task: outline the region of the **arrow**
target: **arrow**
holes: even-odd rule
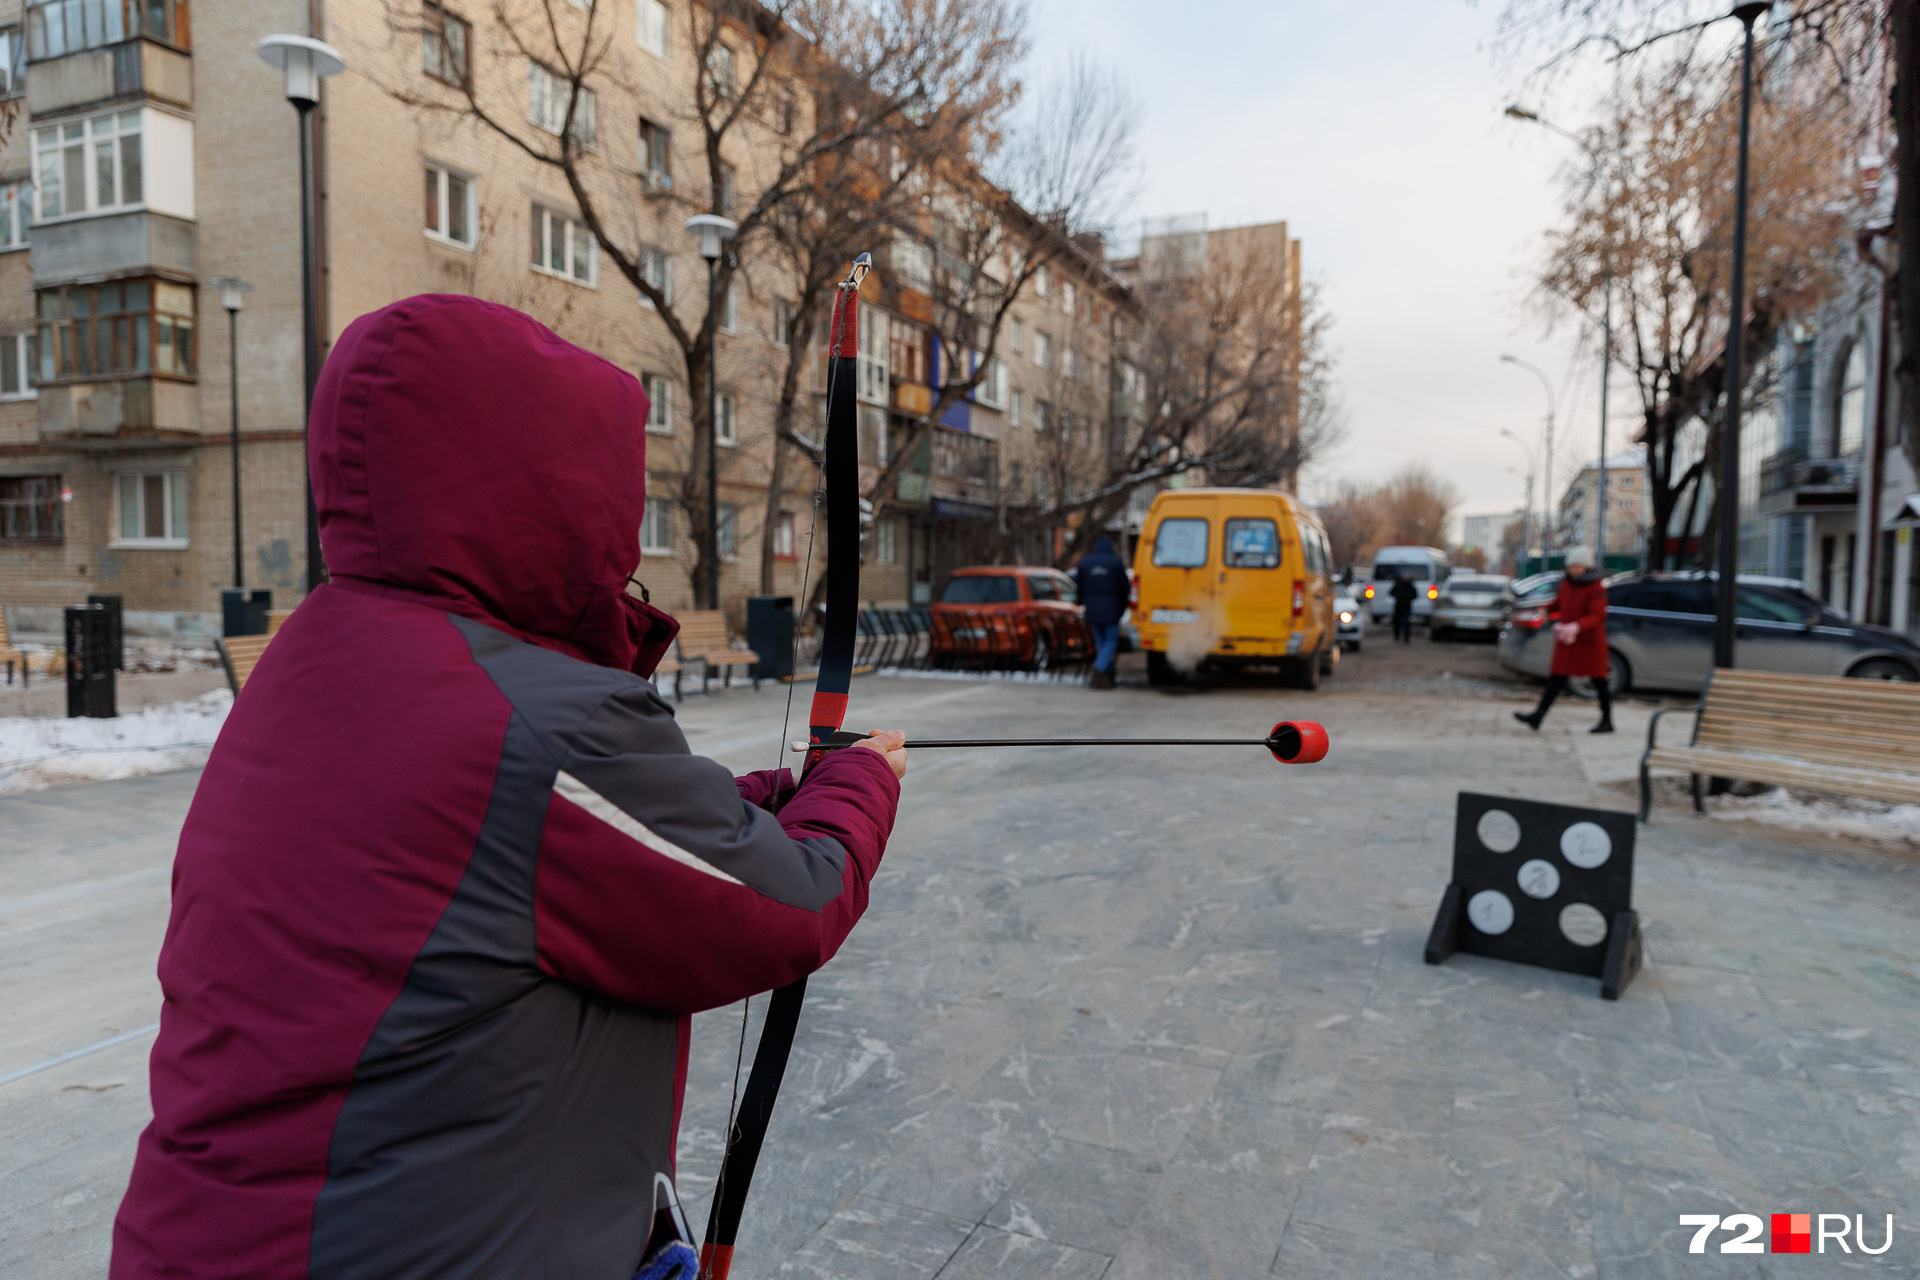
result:
[[[911,749],[932,749],[989,747],[1164,746],[1265,746],[1280,763],[1296,764],[1315,763],[1324,758],[1331,744],[1325,727],[1315,722],[1280,722],[1266,738],[1032,738],[909,740],[905,745]],[[789,745],[794,753],[843,749],[871,736],[841,731],[819,743],[796,741]]]

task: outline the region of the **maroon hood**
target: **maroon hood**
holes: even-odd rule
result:
[[[509,308],[458,295],[420,295],[360,317],[344,331],[325,364],[315,395],[308,448],[322,546],[332,583],[340,588],[423,603],[502,627],[538,644],[605,666],[650,673],[678,626],[627,593],[626,583],[640,561],[638,532],[644,511],[646,397],[635,377]]]

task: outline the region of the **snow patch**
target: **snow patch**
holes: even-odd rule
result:
[[[202,766],[234,700],[229,690],[219,689],[192,700],[134,712],[110,719],[0,718],[0,795],[18,794],[84,782],[118,779]]]
[[[1721,796],[1708,800],[1710,818],[1750,821],[1779,828],[1855,838],[1920,851],[1920,805],[1890,803],[1871,800],[1797,792],[1778,787],[1751,797]]]

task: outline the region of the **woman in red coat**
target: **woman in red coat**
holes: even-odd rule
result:
[[[1609,654],[1606,636],[1607,596],[1592,548],[1577,545],[1566,553],[1566,573],[1555,600],[1555,640],[1549,681],[1534,712],[1515,713],[1515,718],[1537,731],[1548,711],[1573,676],[1591,678],[1600,703],[1601,719],[1590,733],[1613,733],[1611,718],[1611,690],[1608,682]]]

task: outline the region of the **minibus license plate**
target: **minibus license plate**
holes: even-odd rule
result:
[[[1185,624],[1197,622],[1200,618],[1196,611],[1181,609],[1166,609],[1156,608],[1151,611],[1151,621],[1156,624]]]

